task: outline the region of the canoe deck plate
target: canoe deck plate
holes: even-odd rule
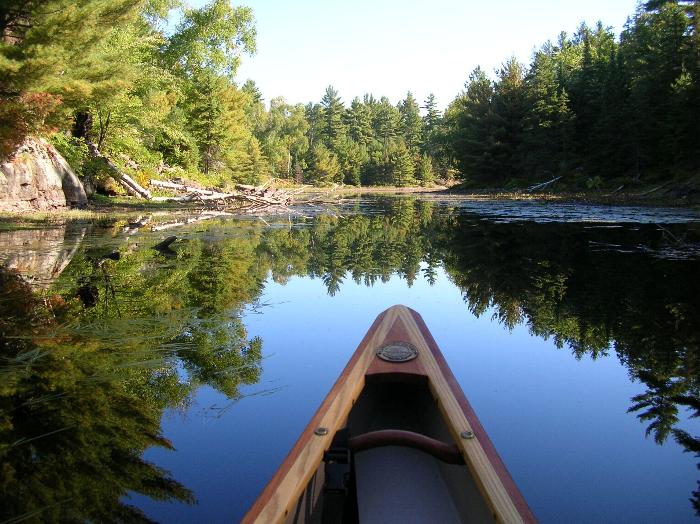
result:
[[[381,347],[376,351],[376,355],[381,359],[390,362],[406,362],[415,359],[418,355],[418,351],[415,346],[407,342],[399,341],[389,343]]]

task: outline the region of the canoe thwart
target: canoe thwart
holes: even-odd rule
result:
[[[464,464],[464,460],[458,447],[454,444],[449,444],[418,433],[402,430],[379,430],[366,433],[353,437],[348,440],[348,445],[351,450],[355,452],[388,446],[397,446],[408,447],[416,449],[426,453],[448,464]]]

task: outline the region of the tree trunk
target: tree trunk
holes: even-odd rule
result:
[[[132,195],[151,200],[152,196],[150,192],[142,187],[130,177],[119,169],[108,157],[101,153],[98,147],[93,143],[88,141],[87,143],[90,154],[95,158],[102,160],[107,166],[110,171],[112,177],[118,182]]]

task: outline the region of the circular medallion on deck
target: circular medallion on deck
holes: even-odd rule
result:
[[[389,343],[383,346],[376,351],[376,355],[381,359],[390,362],[406,362],[415,359],[418,355],[418,351],[416,347],[411,344],[406,342],[399,341]]]

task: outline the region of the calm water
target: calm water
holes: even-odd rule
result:
[[[700,213],[663,209],[430,199],[351,199],[332,209],[304,208],[296,215],[256,219],[215,217],[179,226],[166,217],[23,228],[0,223],[0,521],[91,521],[232,522],[243,515],[291,447],[378,313],[394,303],[406,304],[422,314],[466,394],[531,507],[542,522],[693,522],[698,503],[699,392]],[[168,251],[151,249],[169,234],[179,237]]]

